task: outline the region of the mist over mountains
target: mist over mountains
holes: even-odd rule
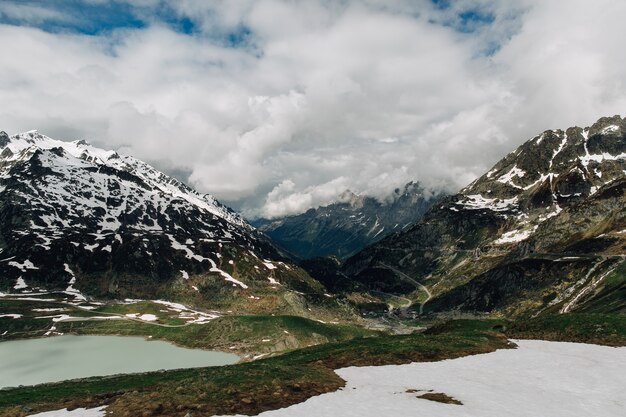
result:
[[[411,182],[402,187],[396,189],[383,202],[374,197],[359,195],[347,191],[342,194],[339,202],[307,211],[301,214],[268,220],[264,219],[254,220],[252,224],[270,237],[280,246],[300,259],[329,256],[347,258],[367,246],[382,239],[390,234],[404,230],[419,220],[424,213],[444,195],[440,193],[427,192],[419,183]]]

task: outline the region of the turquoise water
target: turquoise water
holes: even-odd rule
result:
[[[227,353],[181,348],[162,341],[147,341],[140,337],[96,336],[59,336],[47,338],[0,342],[0,388],[43,383],[78,378],[169,369],[217,366],[235,363],[240,359],[237,355]]]

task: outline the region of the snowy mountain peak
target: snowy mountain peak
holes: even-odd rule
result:
[[[600,119],[589,128],[572,127],[565,130],[548,130],[526,142],[495,165],[492,169],[463,190],[460,205],[497,209],[490,201],[498,201],[497,210],[503,212],[502,202],[509,202],[508,208],[525,212],[536,209],[541,209],[556,213],[561,207],[575,203],[596,193],[603,187],[624,176],[626,168],[626,120],[617,115]],[[473,202],[480,198],[482,203],[477,206]]]
[[[217,281],[219,285],[246,290],[257,280],[267,286],[271,284],[264,272],[265,266],[281,256],[265,236],[259,233],[237,214],[221,204],[211,195],[201,194],[179,181],[132,157],[94,147],[83,141],[66,142],[53,139],[34,131],[10,136],[0,134],[0,282],[0,291],[31,291],[35,288],[62,289],[75,284],[93,294],[122,295],[134,297],[153,296],[158,289],[175,281],[177,276],[202,276],[202,283]],[[195,294],[201,287],[198,282],[183,287]],[[73,277],[80,278],[73,284],[68,284]]]
[[[314,209],[298,215],[270,220],[260,219],[255,225],[290,252],[302,258],[325,256],[347,257],[390,234],[407,228],[421,218],[425,211],[442,196],[438,194],[424,196],[424,189],[417,183],[412,182],[395,190],[383,201],[371,196],[356,194],[348,190],[342,193],[338,202]]]
[[[182,199],[212,214],[223,218],[229,222],[245,228],[251,228],[243,218],[217,201],[213,196],[206,194],[201,194],[181,182],[158,171],[149,165],[131,156],[121,156],[115,151],[101,149],[90,145],[82,139],[70,142],[56,140],[41,134],[36,129],[10,137],[3,143],[0,139],[0,165],[4,165],[4,171],[8,168],[11,162],[30,158],[36,150],[47,151],[55,151],[40,159],[53,170],[61,169],[62,173],[69,173],[68,168],[107,167],[117,171],[124,175],[131,174],[139,179],[149,188],[159,194],[167,195],[175,199]],[[55,168],[56,164],[63,168]]]

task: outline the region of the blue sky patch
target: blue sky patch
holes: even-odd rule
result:
[[[0,7],[0,23],[21,26],[37,27],[47,32],[55,33],[64,32],[71,32],[91,35],[95,35],[121,28],[142,28],[146,26],[146,22],[136,16],[133,8],[126,3],[111,2],[103,3],[88,3],[77,0],[67,0],[53,2],[37,0],[13,1],[4,2],[4,7]],[[20,13],[11,12],[19,9]]]

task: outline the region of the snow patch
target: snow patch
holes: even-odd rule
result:
[[[67,408],[51,411],[33,414],[28,417],[105,417],[105,410],[107,406],[103,406],[89,409],[83,408],[78,408],[68,412]]]
[[[565,146],[567,142],[567,135],[564,131],[563,133],[563,138],[559,146],[554,152],[550,161],[549,165],[550,169],[552,168],[555,157],[562,151]]]
[[[270,261],[265,260],[262,262],[267,269],[272,270],[276,269],[276,265],[275,267]]]
[[[619,132],[620,130],[619,126],[615,125],[609,125],[602,129],[600,133],[603,134],[608,134],[616,132]]]
[[[29,270],[38,270],[39,268],[34,265],[30,260],[25,260],[24,262],[20,264],[20,263],[13,261],[8,262],[8,265],[12,266],[21,270],[21,272],[26,272]]]
[[[67,283],[69,284],[65,291],[68,295],[72,295],[73,296],[77,299],[79,300],[86,301],[87,299],[80,291],[72,286],[76,283],[76,279],[75,275],[66,262],[64,265],[64,270],[68,273],[70,274],[71,278],[69,282]]]
[[[517,197],[509,199],[492,199],[486,198],[479,194],[467,195],[464,200],[458,202],[455,204],[462,206],[466,209],[486,209],[494,211],[507,211],[513,209],[516,205],[518,201]]]
[[[28,285],[27,285],[22,277],[19,277],[16,282],[16,283],[13,287],[13,289],[18,290],[26,288],[28,288]]]
[[[515,165],[514,167],[509,170],[509,171],[498,178],[497,181],[504,184],[509,184],[517,187],[519,187],[512,183],[513,178],[521,178],[525,176],[526,172]]]
[[[154,322],[152,321],[157,321],[157,316],[152,314],[143,314],[137,317],[137,318],[143,321]]]
[[[520,242],[528,238],[532,234],[533,230],[514,230],[503,234],[500,238],[495,241],[494,240],[494,244],[500,245],[501,244],[515,243]]]

